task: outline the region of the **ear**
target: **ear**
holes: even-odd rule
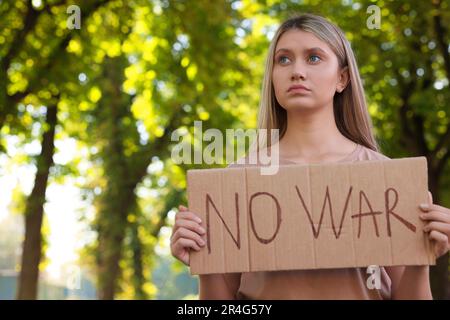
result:
[[[348,66],[346,66],[339,71],[339,77],[338,82],[336,86],[336,90],[339,94],[340,93],[345,89],[348,84],[350,79]]]

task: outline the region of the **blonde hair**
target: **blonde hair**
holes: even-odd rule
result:
[[[285,134],[287,126],[287,117],[286,110],[277,103],[273,86],[272,73],[276,46],[281,36],[288,30],[297,29],[312,33],[329,45],[337,57],[340,68],[348,67],[350,81],[344,90],[340,93],[336,92],[333,101],[334,114],[337,127],[343,135],[354,142],[378,152],[378,146],[372,131],[372,124],[365,99],[364,92],[356,61],[351,47],[342,30],[321,16],[310,14],[302,14],[293,17],[283,22],[276,32],[271,42],[268,53],[262,87],[258,119],[258,128],[265,132],[271,132],[271,129],[279,129],[279,140]],[[272,145],[267,135],[264,139],[259,137],[259,148]]]

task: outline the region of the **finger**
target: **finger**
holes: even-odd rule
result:
[[[447,235],[440,232],[436,231],[433,230],[429,235],[429,238],[436,241],[440,243],[442,243],[446,246],[448,246],[448,237]]]
[[[203,221],[197,215],[189,211],[181,211],[177,213],[175,217],[175,221],[179,220],[183,220],[185,219],[194,221],[198,223],[200,223]]]
[[[176,220],[172,229],[172,233],[170,237],[170,241],[173,242],[173,240],[174,236],[178,229],[183,228],[185,228],[195,232],[200,235],[202,235],[206,234],[206,230],[196,221],[185,219],[180,218]]]
[[[178,205],[180,206],[178,207],[180,211],[188,211],[188,208],[182,205]]]
[[[433,204],[433,197],[431,192],[429,190],[428,192],[429,200],[429,204]]]
[[[423,203],[419,205],[419,207],[420,209],[425,212],[434,211],[440,211],[446,214],[450,215],[450,209],[447,208],[436,204],[429,204]]]
[[[178,229],[181,228],[187,228],[200,234],[202,234],[206,233],[205,229],[201,226],[199,221],[195,219],[196,216],[190,212],[178,212],[176,217],[175,215],[175,222],[172,229],[172,234],[170,237],[171,242],[173,237],[173,236]]]
[[[190,239],[181,238],[179,238],[175,245],[175,249],[179,250],[177,251],[179,252],[184,249],[189,248],[191,248],[197,251],[198,251],[201,249],[197,244],[196,242]]]
[[[180,219],[175,222],[174,228],[175,232],[178,228],[186,228],[199,234],[202,235],[206,233],[206,230],[198,223],[194,221],[190,220],[182,219]]]
[[[449,233],[450,235],[450,224],[446,223],[433,221],[433,222],[428,223],[424,228],[424,232],[434,231],[438,231],[448,235]]]
[[[426,213],[420,214],[420,219],[424,220],[425,221],[430,221],[430,220],[447,223],[450,223],[450,215],[448,215],[442,212],[438,211],[431,211]]]
[[[419,205],[419,207],[422,211],[427,212],[431,210],[431,205],[427,203],[423,203]]]
[[[447,252],[449,247],[448,242],[448,236],[440,232],[436,231],[432,231],[429,235],[430,239],[435,241],[434,246],[435,244],[435,252],[437,257],[441,256]]]
[[[205,241],[201,238],[201,236],[194,232],[190,230],[183,228],[179,228],[174,234],[172,241],[175,242],[179,239],[182,238],[190,239],[196,241],[197,244],[201,246],[203,246],[205,245]]]
[[[433,204],[430,207],[430,211],[439,211],[448,215],[450,215],[450,209],[442,206],[441,205]]]
[[[183,262],[186,266],[189,266],[190,265],[189,260],[189,254],[188,254],[184,256],[179,258],[178,259]]]
[[[176,247],[171,245],[171,252],[174,257],[183,263],[187,266],[191,265],[190,264],[189,261],[190,256],[190,252],[191,248],[184,248],[183,245],[177,243]]]

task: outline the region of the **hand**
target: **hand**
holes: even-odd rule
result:
[[[429,233],[429,237],[432,241],[433,246],[433,250],[437,258],[445,254],[449,251],[450,247],[449,241],[450,237],[450,209],[434,204],[433,203],[432,195],[429,191],[429,204],[422,204],[418,206],[424,213],[420,215],[421,219],[427,222],[423,230],[425,232]]]
[[[175,217],[175,222],[170,240],[171,252],[173,256],[189,266],[189,256],[191,248],[198,251],[206,244],[202,236],[206,233],[205,229],[201,225],[201,219],[195,214],[191,212],[185,206],[179,205],[179,211]]]

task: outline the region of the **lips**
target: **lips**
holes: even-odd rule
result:
[[[311,90],[306,87],[302,85],[294,85],[292,86],[288,89],[288,92],[295,90],[302,90],[309,91]]]

